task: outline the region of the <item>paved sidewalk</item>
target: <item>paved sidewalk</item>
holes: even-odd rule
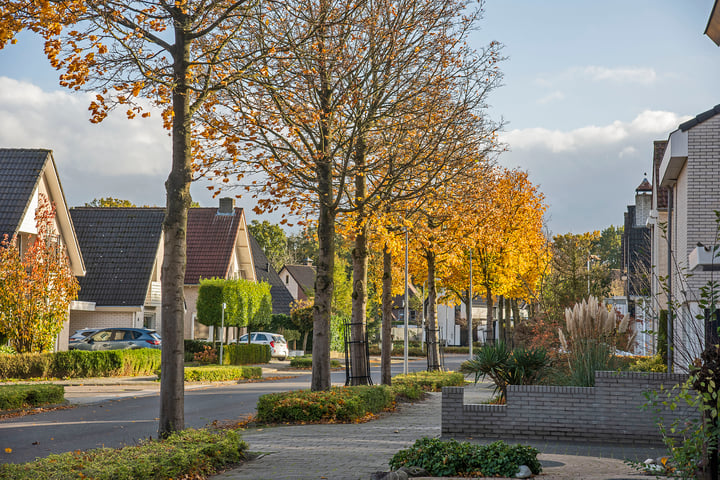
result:
[[[384,415],[381,419],[361,424],[352,424],[283,426],[246,430],[242,438],[249,443],[251,452],[260,453],[260,457],[246,463],[235,469],[213,477],[214,480],[368,480],[373,472],[389,470],[388,461],[394,453],[411,445],[422,436],[436,437],[440,436],[440,413],[441,393],[434,393],[424,402],[400,405],[398,412]],[[544,465],[543,479],[585,479],[592,480],[650,479],[655,477],[640,475],[622,462],[626,458],[641,459],[661,455],[658,449],[604,445],[550,444],[546,443],[520,442],[533,445],[542,451],[540,458]],[[497,439],[471,439],[483,444]]]

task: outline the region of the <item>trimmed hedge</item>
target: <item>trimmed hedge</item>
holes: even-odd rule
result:
[[[11,410],[50,404],[56,404],[64,402],[64,388],[62,385],[40,384],[35,385],[4,385],[0,386],[0,410]]]
[[[202,366],[198,367],[184,367],[184,381],[230,381],[243,379],[262,378],[262,369],[258,367],[228,366]]]
[[[426,391],[436,392],[447,386],[464,386],[466,382],[463,374],[458,372],[448,372],[434,371],[432,372],[423,371],[406,374],[400,374],[392,377],[392,386],[410,386],[415,385]]]
[[[427,357],[427,350],[423,351],[420,346],[414,347],[409,346],[408,351],[408,356],[417,357]],[[391,355],[394,356],[404,356],[404,346],[395,344],[394,343]],[[369,345],[369,351],[370,355],[376,356],[381,355],[381,350],[379,346],[375,345]]]
[[[257,344],[237,343],[223,346],[223,365],[241,365],[262,364],[269,363],[271,359],[271,349],[269,345]]]
[[[295,368],[312,368],[312,355],[307,355],[299,357],[290,357],[290,367]],[[339,368],[343,366],[340,361],[335,359],[331,359],[330,362],[331,368]]]
[[[245,459],[248,446],[241,438],[237,431],[227,430],[217,432],[206,429],[187,429],[172,435],[164,440],[151,440],[135,446],[130,446],[119,449],[101,448],[85,451],[78,451],[52,455],[25,464],[0,463],[0,478],[11,478],[17,480],[92,478],[96,480],[139,480],[185,478],[207,478],[219,472],[224,466],[234,464]]]
[[[311,391],[305,390],[262,395],[259,399],[257,405],[257,417],[259,421],[268,422],[314,422],[318,421],[339,422],[350,422],[360,419],[370,413],[378,413],[393,406],[394,396],[389,388],[385,386],[352,386],[350,387],[333,387],[328,391]]]
[[[159,349],[138,349],[134,350],[88,351],[76,350],[52,353],[32,353],[8,355],[0,353],[0,378],[8,379],[49,378],[71,378],[148,375],[153,374],[159,369],[161,353]]]
[[[196,340],[188,339],[184,339],[184,362],[192,362],[195,353],[202,352],[206,346],[209,346],[215,350],[215,346],[213,342]]]

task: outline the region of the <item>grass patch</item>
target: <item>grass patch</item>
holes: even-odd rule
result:
[[[487,445],[478,445],[454,440],[446,441],[425,437],[416,441],[414,445],[395,454],[389,462],[390,466],[394,470],[404,466],[408,467],[415,466],[423,468],[432,476],[454,476],[513,477],[518,471],[520,465],[527,465],[535,476],[542,471],[542,467],[537,458],[538,450],[529,446],[517,445],[509,445],[501,441],[497,441]]]
[[[39,479],[56,480],[87,478],[98,480],[130,480],[188,478],[203,478],[216,473],[227,465],[234,464],[244,459],[248,447],[236,431],[230,430],[217,432],[204,429],[199,430],[189,429],[172,435],[164,441],[152,440],[139,445],[116,449],[101,448],[84,452],[78,451],[55,455],[24,464],[0,464],[0,478],[11,478],[17,480],[35,480]]]
[[[64,402],[64,387],[60,385],[36,384],[38,385],[4,385],[0,386],[0,410],[12,410],[30,407],[34,407],[52,404],[56,404]]]
[[[262,378],[262,367],[232,366],[215,366],[197,366],[184,368],[184,381],[229,381],[247,379]]]
[[[306,356],[290,357],[290,367],[295,368],[307,369],[312,368],[312,355],[304,355]],[[330,364],[331,368],[338,368],[342,367],[342,363],[338,360],[334,359],[330,359]]]
[[[353,386],[349,387],[334,387],[327,391],[319,391],[315,392],[307,390],[269,394],[260,397],[257,404],[257,419],[262,422],[278,423],[297,422],[349,422],[358,421],[369,414],[375,414],[392,407],[394,403],[394,396],[390,388],[383,386]]]

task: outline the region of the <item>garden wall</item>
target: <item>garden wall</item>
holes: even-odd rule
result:
[[[442,393],[442,436],[457,437],[473,437],[486,436],[511,439],[536,439],[552,441],[613,442],[628,444],[661,444],[661,438],[655,422],[656,414],[651,409],[641,410],[642,405],[647,402],[644,392],[659,390],[662,385],[667,389],[686,380],[687,376],[682,374],[626,372],[595,372],[595,387],[569,387],[532,385],[524,386],[508,386],[506,405],[491,405],[463,404],[464,391],[463,387],[444,387]],[[691,418],[699,414],[683,403],[673,411],[665,407],[661,415],[668,426],[674,420]]]

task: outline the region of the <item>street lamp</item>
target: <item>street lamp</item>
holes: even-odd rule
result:
[[[222,367],[223,364],[223,358],[224,324],[224,318],[226,306],[226,302],[223,302],[222,305],[221,321],[220,340],[220,351],[219,362]]]
[[[408,375],[408,319],[409,315],[408,294],[409,286],[408,284],[409,280],[408,265],[409,261],[408,250],[409,239],[408,234],[408,228],[405,227],[405,278],[404,310],[404,355],[403,370],[404,374]]]

